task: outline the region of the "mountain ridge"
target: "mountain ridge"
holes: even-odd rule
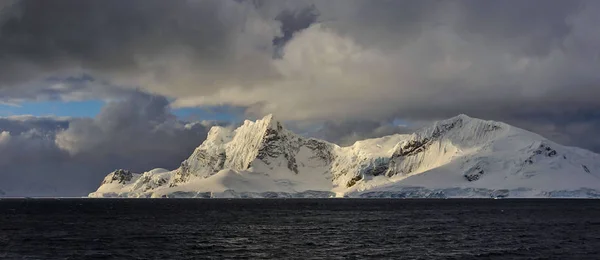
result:
[[[318,139],[302,137],[286,129],[271,114],[255,121],[246,120],[236,129],[221,127],[211,128],[205,141],[175,170],[156,169],[140,174],[120,170],[109,174],[95,193],[91,193],[89,197],[191,197],[248,196],[252,197],[273,196],[315,196],[336,197],[387,196],[391,194],[422,196],[470,197],[485,196],[537,197],[563,191],[578,191],[572,194],[581,194],[581,189],[600,190],[600,155],[581,149],[559,145],[537,134],[500,122],[482,120],[462,114],[454,117],[436,122],[411,134],[400,134],[358,141],[352,145],[344,147]]]

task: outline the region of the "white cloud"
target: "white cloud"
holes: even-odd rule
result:
[[[2,145],[10,141],[10,132],[6,131],[2,131],[0,134],[0,145]]]

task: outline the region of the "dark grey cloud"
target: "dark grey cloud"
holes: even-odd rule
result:
[[[306,7],[298,9],[284,10],[275,17],[275,20],[279,21],[281,25],[280,24],[282,36],[278,36],[273,39],[273,43],[275,50],[275,57],[281,57],[282,53],[281,52],[283,48],[288,41],[292,39],[293,35],[298,32],[307,28],[316,22],[319,16],[319,12],[314,5],[311,5]]]
[[[167,100],[163,97],[137,93],[128,98],[107,104],[96,118],[43,118],[27,116],[0,118],[0,180],[0,188],[11,196],[82,196],[96,188],[107,173],[118,168],[124,168],[139,172],[158,167],[167,168],[176,168],[204,139],[209,128],[218,122],[199,122],[191,123],[181,122],[170,113]]]
[[[554,0],[514,1],[510,2],[469,0],[427,1],[414,0],[396,1],[332,0],[334,1],[304,1],[305,5],[315,5],[320,14],[319,20],[324,22],[339,33],[351,37],[361,45],[385,48],[393,48],[411,41],[417,37],[425,30],[429,30],[439,26],[450,26],[456,29],[456,33],[465,38],[474,37],[485,40],[487,44],[503,46],[512,45],[512,51],[525,51],[531,54],[546,51],[553,45],[557,44],[571,29],[566,19],[584,8],[585,0],[568,1],[564,0]],[[266,1],[273,5],[273,1]]]
[[[27,115],[22,116],[0,117],[0,130],[9,132],[14,135],[20,135],[33,129],[38,129],[41,131],[45,131],[49,133],[54,133],[61,130],[68,128],[70,119],[66,118],[48,117],[39,117]]]
[[[196,87],[208,93],[216,91],[215,82],[236,82],[242,79],[252,82],[269,76],[269,56],[262,56],[257,54],[271,53],[272,41],[278,31],[276,22],[269,24],[255,17],[251,5],[229,1],[175,0],[171,1],[151,0],[121,1],[117,0],[97,1],[60,0],[51,2],[23,0],[4,8],[0,28],[0,87],[18,86],[61,73],[90,73],[93,77],[109,80],[120,85],[142,86],[154,92],[176,96],[190,94]],[[253,69],[248,64],[259,65]]]
[[[87,74],[66,76],[57,75],[44,79],[37,83],[26,87],[15,88],[17,87],[0,88],[0,100],[5,103],[17,105],[24,101],[45,101],[49,100],[56,101],[80,101],[94,99],[108,100],[117,98],[128,95],[136,91],[135,89],[129,89],[115,86],[105,81],[98,80],[88,75]]]
[[[249,113],[262,114],[276,112],[280,118],[295,120],[318,119],[380,119],[393,117],[438,118],[460,113],[478,113],[493,119],[520,112],[516,108],[547,112],[555,107],[592,110],[599,107],[591,97],[598,94],[597,58],[597,12],[600,8],[595,1],[540,0],[511,2],[466,0],[444,1],[367,1],[363,0],[333,1],[296,0],[292,1],[141,0],[84,2],[75,0],[44,1],[22,0],[4,9],[0,26],[0,83],[5,88],[20,86],[18,91],[4,91],[3,96],[18,96],[17,92],[28,92],[26,96],[54,94],[61,97],[83,89],[75,87],[61,91],[22,87],[24,81],[63,75],[83,73],[108,84],[90,84],[84,96],[121,95],[118,91],[88,91],[125,85],[177,99],[174,106],[228,105],[248,108]]]
[[[255,87],[222,87],[217,95],[181,97],[175,104],[179,106],[225,104],[249,107],[248,112],[254,114],[277,113],[279,117],[293,120],[370,119],[379,120],[392,117],[423,120],[437,119],[463,113],[491,119],[505,118],[509,115],[522,115],[540,112],[551,114],[566,109],[573,111],[598,109],[598,103],[592,98],[598,94],[600,79],[595,71],[600,69],[597,51],[599,21],[595,17],[600,8],[594,1],[536,1],[514,2],[466,1],[295,1],[293,5],[288,2],[260,1],[261,9],[276,6],[281,9],[290,5],[300,10],[313,6],[318,12],[318,23],[296,31],[283,47],[281,60],[272,61],[280,77]]]
[[[135,54],[146,55],[169,48],[176,44],[192,46],[199,50],[206,49],[223,50],[218,45],[228,43],[221,24],[217,23],[212,26],[192,26],[192,24],[203,24],[207,21],[217,20],[213,1],[205,1],[202,9],[188,5],[188,1],[95,1],[91,2],[60,0],[55,2],[39,1],[21,1],[14,6],[15,12],[2,25],[0,47],[3,53],[3,61],[25,61],[39,67],[51,67],[65,65],[77,65],[67,63],[79,63],[84,68],[114,70],[130,70],[136,68]],[[224,53],[205,52],[204,55],[219,55]],[[210,38],[209,42],[202,38]]]

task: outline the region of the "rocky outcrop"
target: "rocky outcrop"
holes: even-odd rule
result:
[[[119,169],[111,173],[106,177],[102,183],[102,184],[106,184],[113,183],[123,184],[127,183],[131,181],[133,177],[133,173],[127,170]]]
[[[296,140],[293,136],[283,131],[283,128],[280,122],[275,122],[276,128],[267,128],[261,142],[256,159],[260,160],[267,165],[271,165],[271,159],[282,157],[285,159],[287,168],[296,174],[298,174],[298,166],[295,155],[297,154],[300,148],[300,141]],[[252,166],[249,164],[248,168]]]
[[[531,156],[526,159],[525,163],[529,164],[533,164],[535,161],[537,156],[538,157],[554,157],[558,155],[558,152],[545,143],[541,143],[538,148],[533,151]],[[567,158],[563,156],[564,160],[565,159]]]
[[[486,172],[485,168],[487,164],[485,161],[478,161],[470,168],[464,173],[464,177],[470,182],[479,180]]]

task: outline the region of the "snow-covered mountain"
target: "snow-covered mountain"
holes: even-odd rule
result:
[[[317,139],[298,136],[285,128],[270,115],[254,122],[246,120],[243,125],[234,130],[223,127],[212,127],[206,139],[176,170],[156,169],[140,174],[121,169],[108,174],[96,192],[90,193],[90,197],[341,197],[574,197],[600,197],[600,155],[578,148],[562,146],[533,133],[499,122],[481,120],[462,115],[437,122],[410,135],[395,135],[359,141],[351,146],[343,147]]]

